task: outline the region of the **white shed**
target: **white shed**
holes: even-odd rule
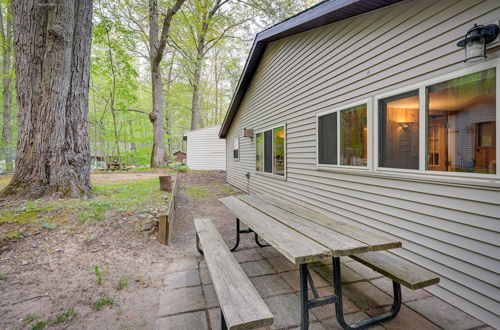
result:
[[[226,140],[218,138],[218,134],[221,126],[217,125],[196,130],[186,133],[187,143],[187,164],[189,169],[198,170],[226,170]]]

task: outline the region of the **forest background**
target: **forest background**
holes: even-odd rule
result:
[[[319,2],[314,0],[187,0],[172,20],[166,49],[160,65],[162,80],[164,131],[167,161],[172,160],[175,151],[183,149],[182,136],[188,131],[222,123],[224,117],[252,44],[255,34]],[[174,1],[132,0],[94,0],[89,111],[89,137],[93,166],[102,157],[123,162],[129,165],[146,165],[150,163],[153,140],[153,131],[151,121],[152,104],[149,31],[151,22],[151,3],[156,3],[159,21]],[[12,22],[9,0],[0,0],[0,47],[2,83],[1,108],[0,173],[12,172],[15,156],[18,123],[16,102]]]

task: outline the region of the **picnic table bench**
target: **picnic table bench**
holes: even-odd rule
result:
[[[401,242],[346,223],[290,203],[286,203],[268,195],[240,195],[225,197],[220,200],[236,218],[236,243],[230,250],[237,249],[241,233],[254,233],[256,242],[260,246],[265,246],[258,240],[261,237],[294,264],[299,264],[301,312],[301,329],[309,329],[309,309],[334,303],[337,321],[345,329],[359,329],[368,327],[394,318],[400,310],[402,301],[400,284],[412,289],[421,288],[439,282],[439,278],[434,274],[409,262],[381,251],[401,247]],[[350,325],[346,323],[344,317],[342,293],[340,260],[341,256],[349,256],[388,277],[393,281],[393,302],[390,311]],[[308,267],[327,260],[331,260],[331,271],[329,275],[334,288],[334,295],[319,297]],[[246,224],[249,228],[241,231],[240,221]],[[309,288],[315,297],[310,300],[308,294]],[[204,246],[205,254],[208,247]]]
[[[210,219],[195,219],[195,224],[197,232],[197,247],[200,243],[204,251],[198,250],[204,255],[218,300],[221,308],[221,326],[223,330],[228,329],[249,329],[268,326],[273,323],[273,315],[268,308],[250,280],[246,275],[237,261],[231,253],[214,225]]]

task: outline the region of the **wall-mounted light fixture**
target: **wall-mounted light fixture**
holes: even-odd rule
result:
[[[248,129],[244,128],[243,136],[246,137],[248,137],[253,138],[254,134],[254,130],[252,129]]]
[[[467,33],[464,39],[458,42],[457,45],[459,47],[465,48],[465,58],[464,62],[471,63],[480,61],[486,57],[486,44],[490,43],[496,39],[499,33],[499,27],[495,24],[483,25],[479,25],[475,24]]]

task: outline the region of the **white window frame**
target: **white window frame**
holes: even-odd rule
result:
[[[264,129],[257,130],[253,133],[255,138],[253,143],[255,148],[256,144],[256,140],[257,134],[269,131],[273,132],[275,128],[283,127],[285,135],[284,142],[284,175],[275,174],[273,165],[273,172],[269,173],[264,171],[265,163],[265,149],[263,153],[264,160],[263,158],[263,171],[256,171],[256,156],[257,150],[255,149],[254,161],[254,165],[253,169],[256,174],[270,177],[278,179],[287,180],[287,127],[286,123],[280,123],[282,124],[275,125],[271,127],[268,127]],[[271,147],[274,151],[274,139],[272,139]],[[265,143],[263,140],[263,147],[265,148]]]
[[[352,103],[344,104],[340,106],[317,114],[316,117],[316,124],[315,128],[316,132],[316,165],[317,169],[342,169],[346,170],[369,171],[372,167],[372,156],[373,152],[371,126],[372,128],[372,105],[373,99],[369,98],[367,99],[363,99]],[[341,152],[340,147],[340,112],[366,103],[367,109],[367,160],[367,166],[344,165],[340,165],[340,158]],[[319,117],[337,112],[337,120],[337,165],[331,164],[321,164],[319,161]]]
[[[233,149],[232,147],[233,154],[233,158],[232,156],[233,161],[239,161],[240,159],[240,137],[235,137],[233,140]],[[238,157],[234,157],[234,151],[237,150],[238,150]],[[237,143],[237,148],[235,148],[235,146]]]
[[[461,172],[437,171],[427,169],[427,120],[426,97],[426,87],[442,82],[461,77],[470,74],[494,68],[496,68],[496,116],[495,120],[496,132],[496,159],[500,153],[500,126],[498,122],[500,118],[500,58],[476,64],[454,72],[436,77],[392,91],[374,96],[374,118],[372,127],[374,159],[374,172],[381,173],[386,173],[417,174],[435,177],[452,177],[474,179],[500,179],[500,168],[497,161],[496,173],[492,174]],[[379,100],[407,92],[419,89],[419,170],[379,167],[378,163],[379,129],[378,124]]]

